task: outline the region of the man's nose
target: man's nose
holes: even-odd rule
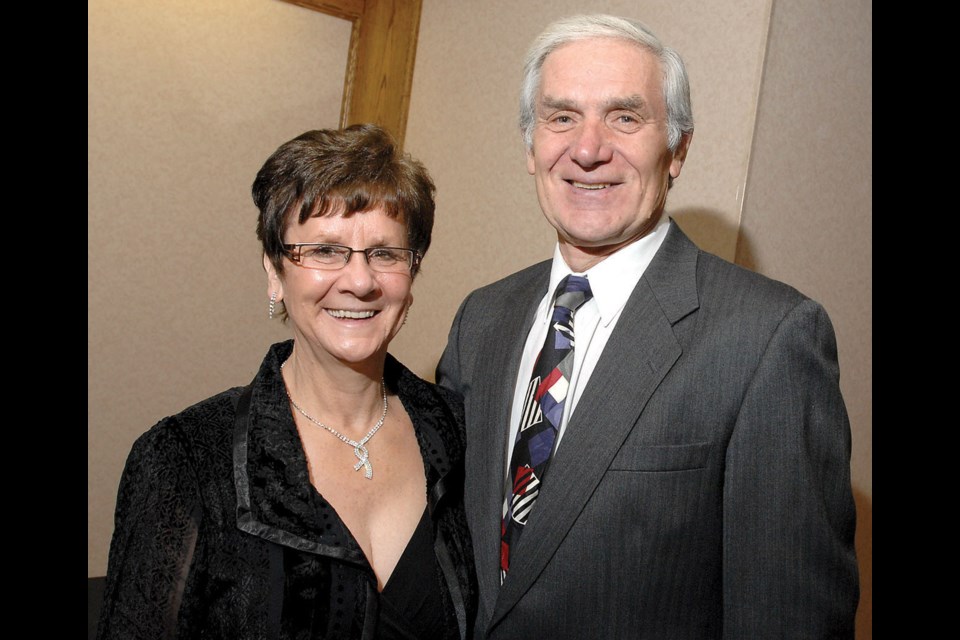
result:
[[[587,168],[607,162],[612,158],[612,149],[609,129],[603,121],[599,119],[588,118],[581,123],[578,132],[571,149],[571,158],[582,167]]]

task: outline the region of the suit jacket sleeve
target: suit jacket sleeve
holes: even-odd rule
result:
[[[839,387],[839,373],[834,332],[824,309],[807,298],[789,312],[772,336],[747,390],[727,449],[724,491],[723,589],[724,638],[853,638],[853,626],[859,595],[857,566],[854,548],[855,507],[851,491],[849,464],[851,444],[848,418]]]

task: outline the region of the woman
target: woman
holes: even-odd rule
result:
[[[475,577],[461,494],[463,447],[462,405],[450,392],[418,378],[387,352],[413,301],[411,286],[430,243],[434,213],[434,186],[423,165],[398,151],[388,133],[372,125],[308,132],[280,146],[261,168],[253,185],[271,316],[289,320],[293,339],[272,345],[251,385],[227,390],[158,423],[134,443],[121,480],[98,638],[465,638],[473,624]]]

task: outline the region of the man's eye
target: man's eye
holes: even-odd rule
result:
[[[642,124],[642,120],[637,115],[630,113],[625,113],[621,112],[613,115],[609,121],[612,127],[620,131],[626,132],[630,132],[638,130]]]
[[[572,128],[577,124],[573,116],[566,114],[557,114],[548,118],[545,124],[548,129],[554,131],[565,131]]]

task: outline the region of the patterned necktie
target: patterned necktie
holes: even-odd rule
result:
[[[504,512],[501,524],[501,584],[509,568],[510,550],[517,542],[539,492],[539,487],[551,458],[562,418],[574,357],[573,315],[577,308],[592,298],[592,291],[586,277],[569,275],[560,282],[554,297],[554,310],[544,345],[534,365],[533,372],[527,391],[510,467],[511,492],[504,500]]]

